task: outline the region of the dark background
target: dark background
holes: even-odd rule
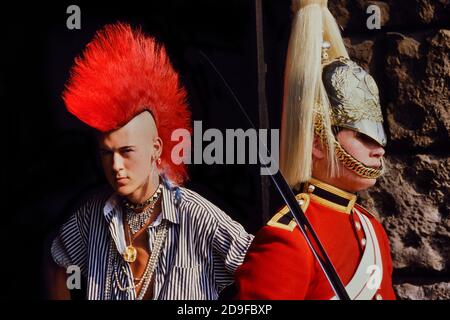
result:
[[[95,139],[92,131],[66,111],[60,96],[74,59],[92,38],[96,30],[108,23],[120,21],[139,26],[147,33],[154,36],[165,45],[175,67],[181,74],[182,82],[188,91],[193,120],[203,120],[203,128],[250,128],[229,91],[201,54],[208,56],[226,80],[254,123],[258,126],[257,70],[254,1],[240,0],[218,1],[163,1],[126,1],[119,3],[89,3],[82,1],[46,5],[17,3],[1,9],[0,91],[3,116],[2,135],[4,139],[2,157],[3,213],[0,225],[0,239],[5,249],[1,259],[2,287],[0,298],[44,298],[43,276],[45,272],[43,261],[47,258],[52,235],[71,212],[88,194],[106,184],[95,150]],[[189,169],[191,178],[186,186],[198,192],[216,204],[253,233],[262,225],[259,167],[242,165],[191,165]],[[290,23],[289,0],[264,1],[266,61],[268,65],[267,93],[270,127],[280,128],[282,75]],[[77,4],[81,10],[81,30],[70,30],[66,28],[67,6]],[[272,193],[271,212],[281,205],[280,199]]]

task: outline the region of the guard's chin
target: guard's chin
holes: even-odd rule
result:
[[[371,187],[375,184],[377,180],[374,178],[366,178],[359,176],[358,175],[355,179],[355,183],[354,183],[356,191],[356,192],[365,190]]]

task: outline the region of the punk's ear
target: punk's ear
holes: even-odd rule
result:
[[[319,136],[315,135],[314,136],[313,144],[312,148],[312,152],[313,158],[319,159],[319,160],[324,158],[325,156],[325,148]]]
[[[155,158],[156,159],[160,158],[162,153],[163,147],[163,143],[161,138],[160,137],[156,137],[153,141],[154,154]]]

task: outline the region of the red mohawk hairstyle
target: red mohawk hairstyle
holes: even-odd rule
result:
[[[69,112],[88,125],[102,132],[107,132],[122,127],[137,115],[146,110],[151,112],[155,120],[159,136],[163,142],[163,148],[160,167],[165,176],[175,184],[180,184],[187,179],[187,172],[185,164],[175,165],[171,160],[171,152],[177,142],[171,141],[171,134],[175,129],[182,128],[191,131],[190,122],[190,113],[186,101],[186,91],[180,84],[178,75],[174,70],[164,48],[156,43],[155,39],[144,35],[140,30],[133,30],[128,24],[118,23],[112,25],[108,25],[97,32],[93,40],[89,43],[80,57],[76,58],[63,95],[63,99]]]

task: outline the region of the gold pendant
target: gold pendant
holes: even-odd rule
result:
[[[135,261],[137,257],[137,252],[136,247],[135,249],[132,245],[128,245],[130,246],[127,246],[123,254],[122,255],[125,261],[131,263]]]

